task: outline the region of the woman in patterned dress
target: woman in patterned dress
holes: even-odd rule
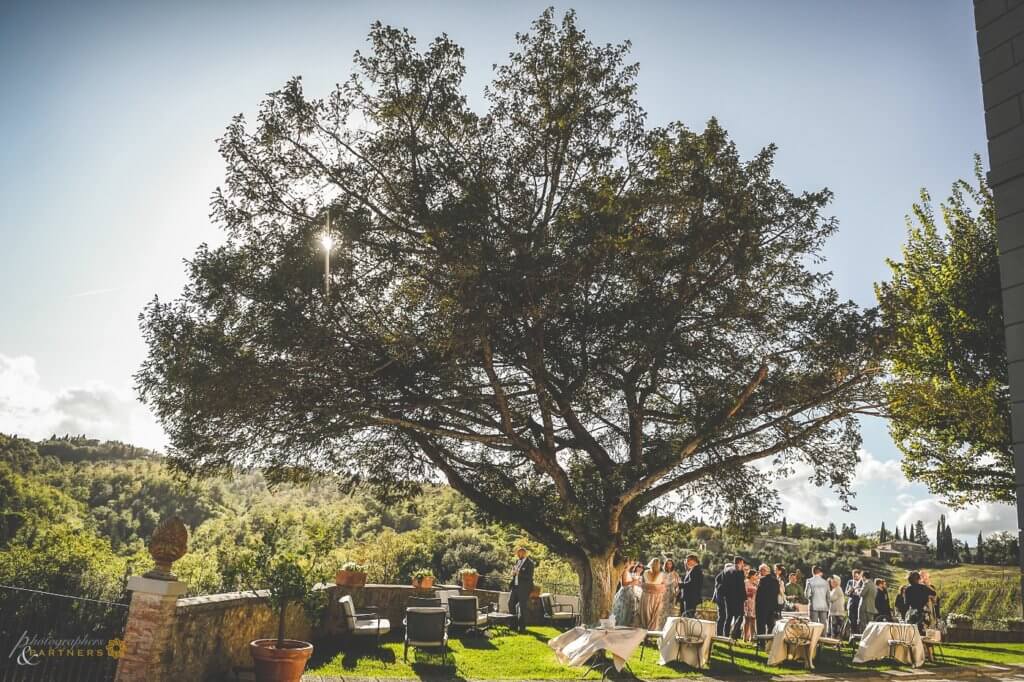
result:
[[[628,559],[620,577],[620,586],[613,599],[611,614],[615,618],[615,625],[633,626],[636,619],[638,606],[634,585],[636,581],[633,575],[633,568],[637,562]]]
[[[639,627],[649,630],[660,630],[663,624],[662,619],[663,605],[666,587],[664,574],[661,568],[661,562],[659,558],[652,558],[643,574],[641,586],[642,592],[640,603],[640,620]]]

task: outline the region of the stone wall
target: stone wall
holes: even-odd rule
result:
[[[499,592],[490,590],[461,590],[457,585],[437,585],[428,589],[419,589],[409,586],[368,584],[360,588],[333,585],[325,587],[329,595],[328,604],[322,626],[317,634],[326,637],[339,635],[344,632],[345,627],[341,620],[340,608],[338,601],[342,596],[351,595],[358,612],[368,606],[375,606],[380,617],[388,619],[393,630],[400,628],[404,615],[404,609],[409,598],[414,596],[431,597],[439,590],[460,590],[460,594],[476,596],[481,607],[497,603]],[[531,599],[526,616],[528,624],[538,624],[542,622],[542,610],[538,599]]]
[[[164,654],[164,679],[203,682],[210,680],[231,679],[233,666],[252,667],[249,643],[256,639],[276,637],[278,624],[276,612],[271,608],[266,591],[229,593],[183,598],[177,601],[170,643]],[[291,639],[310,640],[312,633],[311,625],[301,605],[288,606],[286,618],[286,636]]]
[[[182,598],[153,595],[141,592],[134,594],[128,624],[131,636],[126,637],[133,652],[119,669],[118,682],[148,682],[168,680],[188,680],[192,682],[210,682],[233,678],[234,667],[249,668],[253,665],[248,645],[252,640],[276,637],[277,620],[265,591],[251,591]],[[325,585],[316,588],[324,597],[326,605],[321,623],[311,623],[301,605],[289,605],[286,620],[286,637],[319,643],[335,640],[345,632],[338,601],[343,595],[351,595],[358,610],[371,605],[376,606],[381,616],[389,620],[393,631],[400,630],[408,598],[415,596],[434,596],[438,590],[460,589],[456,586],[440,585],[424,590],[402,585],[369,585],[359,588]],[[481,606],[497,603],[499,593],[491,590],[461,591],[477,596]],[[539,600],[532,599],[527,611],[527,622],[533,624],[542,622]],[[134,653],[135,642],[144,645],[142,650]],[[157,586],[181,583],[155,582]]]

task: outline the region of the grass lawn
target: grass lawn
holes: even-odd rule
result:
[[[359,649],[347,652],[330,650],[319,644],[307,672],[312,675],[399,678],[442,677],[453,679],[579,679],[583,669],[567,667],[557,663],[546,642],[559,633],[551,627],[528,627],[527,634],[520,635],[498,630],[489,638],[473,637],[451,639],[447,665],[442,667],[440,653],[410,649],[408,664],[402,660],[402,642],[396,638],[384,642],[378,651],[364,645]],[[736,663],[732,666],[726,649],[715,645],[709,673],[714,676],[777,675],[799,674],[806,671],[795,662],[779,667],[765,666],[765,655],[756,655],[753,647],[741,644],[735,648]],[[1024,663],[1024,644],[950,644],[943,647],[948,664],[971,665],[990,663]],[[648,647],[641,663],[639,649],[629,662],[630,667],[640,679],[674,678],[700,675],[683,664],[657,665],[657,649]],[[866,665],[851,665],[849,649],[840,657],[833,649],[819,649],[815,672],[842,672],[891,669],[895,664],[882,662]]]

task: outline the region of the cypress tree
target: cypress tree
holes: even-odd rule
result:
[[[977,540],[976,559],[975,563],[981,564],[985,563],[984,550],[984,543],[982,533],[983,532],[979,531]]]

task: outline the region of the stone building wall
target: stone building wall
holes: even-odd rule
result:
[[[1024,565],[1024,0],[975,0],[974,7],[990,167],[988,182],[992,189],[997,217],[999,252],[1011,404],[1012,437],[1016,472],[1017,511],[1022,563]]]

